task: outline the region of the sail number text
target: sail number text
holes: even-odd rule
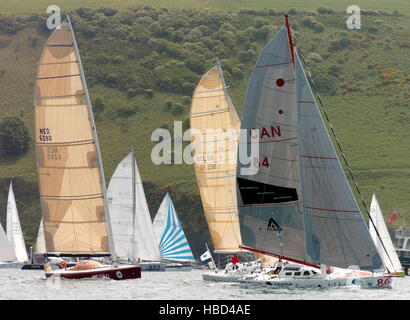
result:
[[[40,128],[39,131],[39,140],[45,142],[52,141],[52,137],[51,132],[49,129],[50,128]]]

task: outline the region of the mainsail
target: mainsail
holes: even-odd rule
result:
[[[289,26],[280,29],[276,35],[264,48],[256,64],[248,84],[243,116],[242,129],[246,130],[246,141],[259,130],[259,151],[258,172],[253,175],[241,175],[241,168],[247,166],[242,164],[238,165],[238,202],[243,245],[262,251],[313,264],[325,264],[343,268],[356,265],[363,269],[380,269],[381,259],[371,239],[368,229],[345,176],[323,121],[298,55],[291,41]]]
[[[386,225],[384,219],[382,212],[375,194],[373,194],[372,200],[370,208],[370,215],[379,233],[380,239],[377,235],[373,224],[369,222],[369,231],[382,259],[383,263],[388,271],[392,273],[398,272],[402,272],[403,269],[395,249],[388,230]]]
[[[37,163],[39,178],[40,198],[47,254],[73,255],[107,255],[111,254],[115,258],[115,252],[112,241],[110,241],[109,218],[105,196],[105,182],[96,130],[89,97],[80,58],[71,25],[68,19],[68,23],[62,23],[50,36],[43,50],[38,66],[35,94],[35,136]]]
[[[18,262],[24,262],[28,260],[28,257],[26,248],[20,223],[14,194],[12,184],[12,182],[10,182],[7,207],[7,220],[6,229],[7,237],[9,241],[14,247],[15,254]]]
[[[160,261],[160,255],[158,247],[155,241],[152,223],[142,183],[137,165],[132,151],[119,163],[110,181],[107,192],[112,224],[113,236],[119,258],[127,260],[131,260],[139,258],[146,261]]]
[[[188,242],[169,194],[167,193],[163,200],[155,217],[153,224],[154,231],[160,251],[161,259],[164,259],[180,261],[194,261],[194,258]]]
[[[195,173],[206,218],[216,252],[235,252],[240,250],[241,239],[236,198],[236,156],[238,144],[240,121],[233,104],[228,94],[227,89],[219,62],[202,77],[193,94],[190,116],[190,122],[191,130],[198,130],[199,136],[192,133],[194,144]]]

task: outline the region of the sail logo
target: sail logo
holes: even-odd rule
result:
[[[276,221],[272,218],[270,218],[268,222],[267,231],[271,231],[280,232],[282,231],[282,229]]]
[[[279,126],[272,126],[270,127],[263,127],[257,131],[256,128],[254,128],[250,129],[250,135],[252,138],[256,138],[260,132],[260,139],[269,138],[273,138],[277,136],[282,136],[281,129],[281,127]]]

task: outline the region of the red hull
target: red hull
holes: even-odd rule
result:
[[[45,273],[46,277],[54,276],[58,276],[67,279],[73,279],[96,278],[109,278],[115,280],[123,280],[141,278],[141,270],[140,266],[128,266],[124,267],[116,267],[96,269],[92,270],[80,271],[60,270],[48,272]]]

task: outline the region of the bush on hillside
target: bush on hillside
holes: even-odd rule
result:
[[[25,153],[29,148],[30,139],[30,135],[28,130],[24,122],[20,119],[16,117],[7,117],[0,122],[0,140],[1,148],[6,154],[11,155],[20,155]]]

